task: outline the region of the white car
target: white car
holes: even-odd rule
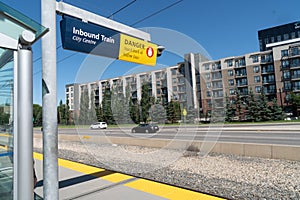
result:
[[[105,122],[97,122],[93,124],[90,126],[90,129],[106,129],[107,127],[107,123]]]

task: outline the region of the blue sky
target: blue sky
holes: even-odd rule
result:
[[[250,1],[240,0],[184,0],[174,6],[158,14],[135,25],[134,28],[151,27],[158,27],[171,29],[186,35],[198,42],[208,52],[212,59],[217,59],[232,56],[242,55],[246,53],[259,51],[257,35],[257,31],[266,28],[296,21],[300,21],[300,0],[290,0],[286,1],[278,0],[254,0]],[[75,52],[64,50],[60,47],[57,51],[57,89],[58,103],[61,98],[65,102],[64,92],[66,84],[72,83],[76,81],[76,75],[81,65],[86,59],[87,55],[80,53],[71,56]],[[113,19],[127,25],[131,25],[140,20],[173,3],[179,0],[136,0],[135,3],[113,16]],[[112,0],[108,1],[104,0],[65,0],[63,1],[106,17],[110,15],[133,0]],[[26,1],[14,0],[2,0],[2,2],[12,7],[38,22],[41,22],[40,11],[41,0],[30,0]],[[37,42],[33,47],[34,73],[34,103],[41,104],[42,100],[41,93],[41,79],[42,75],[41,70],[41,42]],[[104,77],[108,78],[122,75],[134,68],[140,67],[134,64],[116,61],[106,71]],[[179,56],[174,56],[166,54],[157,60],[165,66],[170,65],[174,65],[183,59]],[[61,46],[60,34],[60,30],[58,26],[57,33],[57,46]],[[57,23],[59,26],[60,16],[57,16]],[[149,67],[146,69],[151,70],[156,68]],[[181,43],[175,40],[174,43]]]

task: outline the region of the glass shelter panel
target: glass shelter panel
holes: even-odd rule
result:
[[[13,199],[13,109],[12,111],[13,105],[13,68],[14,64],[13,59],[13,51],[0,48],[0,194],[1,198],[8,199],[6,200]]]

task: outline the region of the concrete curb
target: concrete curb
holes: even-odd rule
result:
[[[205,154],[209,152],[218,153],[230,154],[244,156],[256,157],[274,159],[280,159],[300,161],[300,146],[281,145],[267,144],[241,143],[213,142],[191,141],[177,140],[155,139],[131,138],[112,137],[94,136],[82,136],[82,137],[71,135],[59,135],[59,140],[68,141],[79,141],[89,143],[113,144],[124,145],[128,145],[148,147],[158,148],[179,149],[185,149],[202,153],[200,154]],[[41,134],[35,134],[34,138],[41,138]]]

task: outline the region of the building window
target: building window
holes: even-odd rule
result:
[[[260,76],[254,76],[254,82],[256,83],[260,82]]]
[[[176,69],[172,69],[171,71],[172,75],[176,75]]]
[[[291,60],[291,64],[290,62],[291,66],[292,67],[296,67],[300,66],[300,59],[295,59]]]
[[[277,42],[283,41],[282,40],[282,39],[281,35],[278,35],[277,38]]]
[[[283,78],[285,79],[289,79],[290,77],[290,71],[284,71],[283,74]]]
[[[217,97],[223,97],[223,90],[219,90],[221,91],[213,91],[213,97],[219,98]]]
[[[299,52],[299,48],[298,47],[295,47],[291,48],[291,56],[299,55],[300,53]]]
[[[295,32],[291,32],[291,39],[295,39],[296,37],[296,33]]]
[[[177,86],[173,86],[173,91],[177,91]]]
[[[210,74],[209,73],[205,74],[206,81],[207,80],[211,79],[210,78]]]
[[[173,84],[177,83],[177,78],[173,78],[172,81]]]
[[[254,74],[255,73],[259,73],[260,69],[259,71],[260,67],[258,66],[254,66],[253,69]]]
[[[209,70],[209,64],[205,64],[204,67],[205,70]]]
[[[296,90],[300,90],[300,82],[298,81],[299,82],[294,82],[293,85],[293,90],[295,91]]]
[[[289,61],[287,60],[283,60],[282,63],[282,68],[286,68],[289,67]]]
[[[211,88],[211,83],[209,82],[207,83],[206,84],[206,88]]]
[[[287,91],[291,90],[291,82],[287,81],[289,82],[284,82],[284,90],[288,90]]]
[[[158,79],[162,76],[161,75],[160,73],[155,73],[156,79]]]
[[[271,37],[271,43],[274,43],[275,42],[275,38],[273,37]]]
[[[234,95],[235,94],[235,90],[234,89],[230,89],[229,92],[230,95]]]
[[[253,55],[254,56],[251,56],[253,64],[254,63],[259,62],[259,58],[258,55]]]
[[[228,83],[230,86],[234,85],[234,80],[233,79],[229,79],[228,82]]]
[[[255,92],[258,93],[262,92],[261,91],[261,86],[256,86],[255,88]]]
[[[228,70],[228,76],[233,76],[233,70]]]
[[[300,78],[300,70],[296,70],[292,72],[292,78],[294,79],[298,78],[296,79]]]
[[[245,59],[238,59],[240,60],[236,60],[235,63],[235,67],[245,66]]]
[[[233,65],[233,61],[232,60],[228,60],[227,62],[227,66],[230,67],[234,66]]]
[[[268,54],[266,55],[262,55],[261,58],[261,62],[263,63],[268,62],[272,62],[273,61],[273,57],[272,54]]]
[[[211,97],[211,92],[209,91],[207,91],[206,94],[207,97]]]
[[[282,50],[281,51],[281,56],[283,57],[288,56],[288,50],[286,49]]]
[[[237,79],[236,84],[238,86],[243,86],[247,85],[247,78],[243,78],[241,79]]]
[[[289,34],[285,34],[283,35],[284,39],[284,40],[288,40],[289,38]]]
[[[266,75],[268,76],[264,76],[263,79],[263,83],[274,83],[275,81],[275,76],[273,75]]]
[[[262,67],[262,73],[270,73],[274,72],[274,67],[271,63],[271,65],[269,65]]]

